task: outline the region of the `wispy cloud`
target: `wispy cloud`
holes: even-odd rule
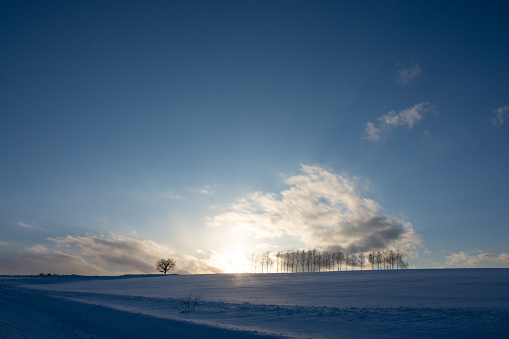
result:
[[[496,109],[493,112],[493,117],[491,118],[491,122],[492,122],[494,126],[498,127],[504,124],[506,119],[509,114],[509,104],[508,106],[504,106]]]
[[[376,143],[381,141],[386,136],[391,133],[396,129],[401,127],[411,129],[422,119],[424,114],[432,109],[432,105],[426,101],[415,105],[399,112],[391,111],[389,113],[382,115],[377,118],[377,122],[374,123],[370,121],[366,124],[365,133],[365,139]]]
[[[422,75],[422,70],[419,64],[414,60],[412,60],[410,66],[400,68],[397,72],[396,81],[399,83],[403,84],[407,84],[413,81],[417,78]]]
[[[22,222],[18,222],[15,224],[23,228],[28,229],[40,229],[40,227],[36,225],[26,223]]]
[[[201,185],[203,186],[196,187],[195,190],[197,192],[204,195],[213,195],[214,193],[210,185]]]
[[[416,256],[416,245],[421,243],[410,222],[385,215],[379,204],[372,200],[361,196],[355,180],[345,175],[336,174],[319,166],[308,166],[302,165],[302,174],[293,176],[287,179],[288,189],[277,194],[256,192],[232,205],[230,210],[212,218],[209,225],[215,227],[239,228],[255,238],[273,239],[286,236],[297,237],[308,246],[324,248],[340,248],[349,252],[371,251],[392,248],[400,248],[410,255]]]
[[[171,199],[182,199],[184,198],[180,195],[174,190],[169,190],[161,194],[164,196]]]
[[[381,139],[382,135],[382,131],[381,129],[376,127],[374,123],[370,122],[368,122],[365,129],[365,133],[366,137],[365,138],[373,142],[379,142]]]
[[[447,256],[447,266],[459,266],[463,267],[470,266],[480,266],[482,261],[489,261],[503,263],[509,263],[509,253],[502,253],[498,256],[494,256],[488,253],[482,253],[478,255],[471,255],[465,252],[461,252],[457,253],[453,253],[449,256]]]

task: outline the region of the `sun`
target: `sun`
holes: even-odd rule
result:
[[[225,253],[221,255],[221,259],[218,266],[222,269],[224,273],[243,273],[245,269],[246,261],[246,257],[244,252],[242,248],[239,247],[235,249],[230,251],[225,251]]]
[[[231,228],[219,229],[221,230],[215,229],[213,233],[208,239],[206,246],[212,254],[210,258],[207,260],[209,265],[217,268],[224,273],[244,273],[249,271],[249,268],[247,254],[252,252],[252,249],[256,247],[256,242],[246,233],[244,229],[237,227],[229,227]]]

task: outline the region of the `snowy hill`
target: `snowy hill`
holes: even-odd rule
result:
[[[42,338],[46,337],[119,338],[159,337],[212,338],[290,337],[295,338],[416,338],[479,338],[509,338],[509,269],[457,269],[448,270],[351,271],[343,272],[280,274],[242,274],[94,277],[71,276],[31,277],[1,277],[0,337]],[[182,299],[190,295],[200,298],[194,311],[186,312]]]

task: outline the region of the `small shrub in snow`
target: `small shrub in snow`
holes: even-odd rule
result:
[[[195,308],[198,304],[201,298],[198,296],[194,296],[193,297],[192,292],[191,290],[187,296],[180,299],[182,306],[180,310],[183,312],[188,312],[194,310]]]

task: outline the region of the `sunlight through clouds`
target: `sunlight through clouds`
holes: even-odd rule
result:
[[[197,256],[178,254],[168,247],[151,240],[145,240],[113,234],[108,235],[86,236],[69,236],[48,239],[52,242],[47,245],[36,245],[17,252],[10,252],[9,256],[13,259],[6,263],[14,273],[21,269],[20,273],[33,272],[31,273],[47,272],[63,274],[98,275],[125,274],[156,274],[155,265],[158,259],[170,257],[177,261],[176,273],[186,274],[205,273],[221,273],[226,265],[220,260],[221,256],[216,253],[207,253],[203,252]]]
[[[384,215],[381,207],[377,202],[361,196],[355,180],[345,175],[336,174],[320,166],[310,166],[302,165],[302,174],[290,177],[285,181],[289,188],[277,195],[272,193],[255,192],[232,205],[229,211],[218,215],[211,219],[209,226],[241,229],[252,237],[259,239],[273,239],[289,236],[299,238],[306,246],[324,248],[339,248],[351,253],[364,252],[398,247],[410,256],[417,256],[416,247],[420,242],[420,237],[414,232],[412,224],[400,219]]]
[[[118,235],[113,234],[106,236],[69,236],[50,239],[58,245],[63,250],[67,250],[70,255],[78,255],[88,262],[94,265],[107,270],[112,271],[152,273],[154,264],[158,259],[169,256],[172,251],[166,247],[149,240],[140,240]]]

